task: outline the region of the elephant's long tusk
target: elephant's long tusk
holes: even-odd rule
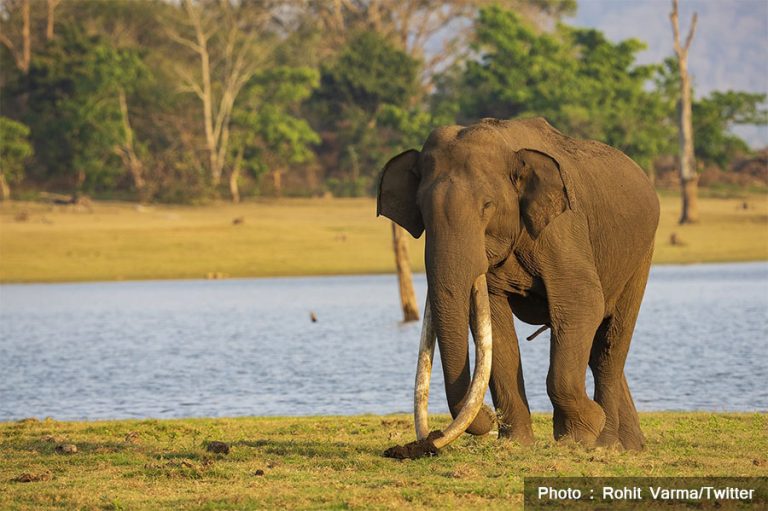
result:
[[[432,442],[435,448],[439,449],[449,444],[465,432],[477,415],[482,405],[489,382],[492,362],[492,329],[486,277],[482,275],[473,283],[472,296],[474,313],[472,317],[476,349],[476,361],[472,380],[466,400],[459,414],[442,433],[441,437],[435,438]],[[435,336],[431,321],[431,311],[427,301],[422,331],[414,397],[416,431],[418,440],[426,438],[429,433],[427,405],[429,390],[429,381],[434,350]]]
[[[414,414],[417,440],[421,440],[427,437],[429,433],[428,418],[428,402],[432,364],[436,337],[432,324],[431,307],[428,297],[425,304],[423,323],[421,335],[415,384],[414,391]]]

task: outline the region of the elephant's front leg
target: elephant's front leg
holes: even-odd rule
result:
[[[533,443],[533,436],[529,406],[526,397],[518,343],[510,306],[505,296],[491,294],[489,298],[492,318],[493,354],[490,388],[495,408],[500,411],[499,436],[527,445]]]
[[[573,324],[557,324],[553,322],[550,353],[550,366],[547,378],[547,391],[553,405],[553,433],[556,440],[571,438],[585,445],[593,446],[605,426],[606,416],[604,410],[600,405],[588,397],[585,386],[585,379],[592,338],[595,329],[582,326],[574,328]]]
[[[586,445],[594,445],[605,424],[606,416],[601,406],[587,396],[585,379],[592,343],[596,332],[604,318],[604,298],[591,251],[586,224],[583,218],[569,211],[560,215],[546,229],[538,241],[539,266],[546,289],[551,328],[550,368],[547,378],[547,391],[554,408],[553,426],[555,439],[571,438]]]

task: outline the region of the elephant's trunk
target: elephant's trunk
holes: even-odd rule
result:
[[[483,399],[489,383],[492,360],[492,338],[490,312],[486,280],[484,274],[477,278],[472,287],[472,328],[476,346],[476,359],[473,377],[467,393],[457,403],[458,410],[455,414],[452,410],[454,421],[442,432],[442,436],[433,440],[433,445],[439,449],[450,443],[471,427],[476,434],[486,434],[492,425],[492,414],[483,407]],[[432,360],[436,335],[434,329],[430,299],[428,299],[425,307],[424,320],[420,345],[414,396],[414,409],[417,439],[427,438],[429,432],[427,407]],[[446,386],[450,401],[450,393],[446,380]],[[444,350],[441,343],[441,355]]]

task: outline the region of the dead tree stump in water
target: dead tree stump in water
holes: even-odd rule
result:
[[[408,252],[407,240],[405,231],[399,226],[392,221],[393,247],[395,256],[398,279],[401,304],[403,312],[403,321],[406,322],[419,320],[419,311],[414,290]]]

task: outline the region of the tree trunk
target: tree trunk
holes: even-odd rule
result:
[[[5,202],[10,199],[10,188],[4,175],[0,173],[0,198]]]
[[[46,35],[46,40],[51,42],[54,38],[55,20],[54,16],[56,7],[57,7],[61,0],[47,0],[47,12]]]
[[[20,8],[21,10],[22,25],[21,30],[21,46],[19,50],[11,39],[4,33],[0,30],[0,41],[7,49],[10,54],[13,58],[16,65],[23,75],[27,76],[29,72],[31,57],[31,43],[30,20],[30,0],[22,0]],[[26,99],[24,94],[21,99],[22,103]]]
[[[680,152],[680,174],[682,205],[681,215],[679,220],[679,224],[694,223],[699,220],[697,200],[697,194],[698,178],[695,167],[693,130],[692,125],[692,103],[690,79],[687,63],[688,52],[694,35],[697,21],[697,13],[693,15],[691,25],[685,43],[681,45],[680,38],[678,7],[678,0],[673,0],[670,18],[672,23],[674,42],[674,48],[677,58],[680,77],[679,128]]]
[[[238,181],[240,173],[244,150],[243,150],[242,145],[238,151],[236,159],[229,177],[229,188],[232,202],[236,204],[240,202],[239,184]]]
[[[274,197],[278,198],[282,196],[282,174],[281,170],[277,169],[278,170],[272,170],[271,172],[273,188],[273,193]]]
[[[695,223],[699,221],[698,206],[698,175],[694,174],[689,180],[681,180],[682,210],[679,222],[680,224]]]
[[[124,139],[122,150],[118,150],[121,158],[128,169],[131,175],[137,194],[141,200],[145,200],[145,183],[143,175],[143,163],[135,152],[134,143],[134,137],[128,114],[128,109],[126,95],[124,90],[121,86],[118,90],[118,99],[121,115],[121,120],[123,125]]]
[[[699,220],[697,201],[698,176],[695,170],[694,147],[692,121],[692,112],[690,84],[686,60],[680,60],[681,86],[680,125],[680,173],[682,204],[681,214],[679,224],[694,223]]]
[[[406,322],[419,320],[419,311],[414,290],[407,243],[407,236],[405,231],[399,226],[392,221],[393,246],[394,250],[399,286],[400,297],[403,314],[403,321]]]
[[[30,6],[29,0],[24,0],[22,4],[22,16],[23,20],[22,29],[22,64],[21,71],[28,76],[31,58],[31,46],[30,23]]]

